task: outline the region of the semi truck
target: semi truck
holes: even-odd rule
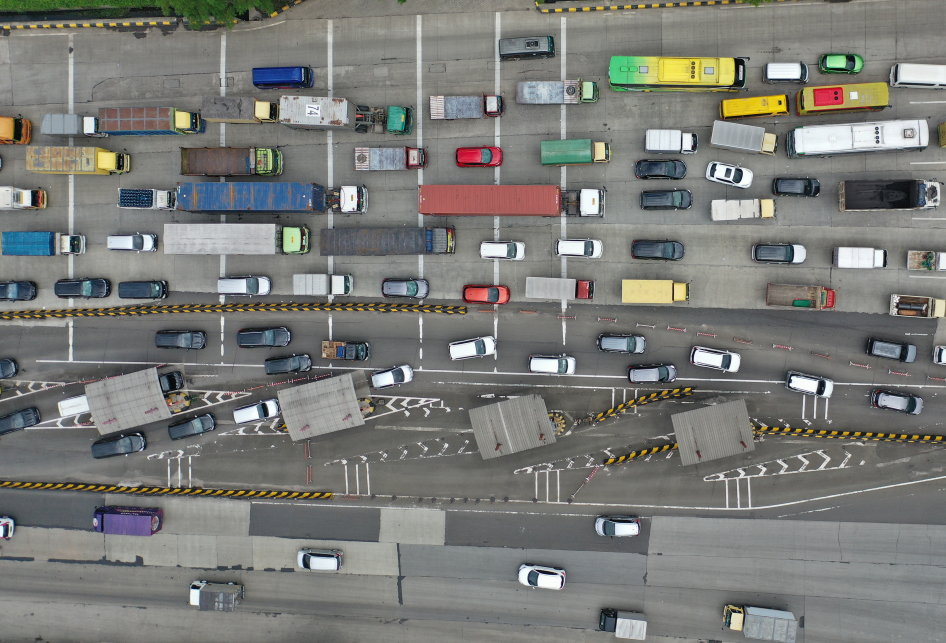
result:
[[[776,212],[775,199],[749,199],[747,200],[711,200],[711,221],[726,221],[757,218],[774,220]]]
[[[946,317],[946,300],[923,296],[911,296],[896,294],[892,294],[890,298],[889,314],[893,316],[921,318],[925,319],[942,318]]]
[[[622,302],[636,304],[670,304],[676,302],[689,301],[689,283],[681,282],[675,282],[671,280],[645,279],[624,279],[622,283]]]
[[[605,188],[595,189],[591,188],[567,191],[556,185],[423,185],[419,187],[418,213],[429,215],[454,216],[560,216],[603,217],[605,213]]]
[[[138,136],[199,134],[205,132],[205,125],[199,112],[190,112],[171,107],[122,107],[118,108],[100,108],[98,118],[98,131],[113,136]]]
[[[693,154],[697,152],[698,144],[698,136],[694,133],[685,133],[680,130],[654,129],[648,129],[645,133],[645,152],[652,153]]]
[[[400,106],[376,107],[357,105],[343,98],[304,96],[281,96],[279,106],[279,122],[293,128],[315,130],[347,130],[363,133],[369,132],[408,135],[413,132],[413,108]]]
[[[447,227],[423,227],[419,228],[389,227],[387,228],[337,228],[321,230],[320,247],[320,256],[377,256],[400,255],[451,254],[455,253],[455,229]]]
[[[181,148],[181,174],[188,176],[243,176],[247,175],[276,176],[283,172],[283,153],[275,148],[260,148],[256,147],[244,148],[213,147],[211,148]]]
[[[0,144],[29,144],[31,140],[31,124],[29,120],[21,117],[12,117],[0,116]]]
[[[212,96],[203,98],[201,115],[206,122],[241,124],[276,123],[279,119],[279,104],[260,100],[250,97],[236,97]]]
[[[907,252],[907,270],[939,271],[946,270],[946,253],[938,251],[920,251],[912,250]]]
[[[615,638],[638,640],[645,640],[647,623],[645,614],[627,611],[621,611],[610,608],[605,608],[600,611],[598,631],[615,633]]]
[[[595,280],[581,280],[562,278],[526,277],[526,298],[550,300],[570,300],[574,299],[587,300],[593,300]]]
[[[777,138],[776,134],[765,132],[764,128],[725,121],[716,120],[713,125],[710,143],[711,147],[747,153],[774,155],[777,149]]]
[[[0,210],[42,209],[47,207],[47,195],[45,191],[41,189],[23,189],[7,186],[0,186]]]
[[[93,515],[93,527],[95,532],[120,535],[141,536],[150,536],[160,531],[163,525],[163,510],[159,508],[129,507],[117,506],[103,506],[95,509]]]
[[[589,139],[567,139],[561,140],[542,141],[540,155],[542,165],[547,166],[583,165],[595,163],[606,163],[610,161],[610,145],[605,142],[596,142]]]
[[[111,152],[105,149],[96,147],[30,146],[27,150],[26,169],[33,172],[49,174],[104,175],[128,173],[131,168],[131,158],[129,154]]]
[[[503,115],[505,107],[502,96],[496,95],[473,95],[469,96],[429,96],[431,120],[479,119],[486,117],[499,117]]]
[[[866,247],[837,247],[833,249],[832,258],[832,263],[834,267],[841,268],[855,268],[860,269],[883,268],[887,267],[887,254],[886,250]]]
[[[542,105],[592,103],[597,102],[599,94],[596,82],[578,80],[552,81],[527,81],[519,82],[517,88],[516,103],[523,104]]]
[[[286,227],[273,223],[259,224],[241,223],[181,224],[167,222],[164,226],[163,248],[166,255],[253,255],[304,254],[310,251],[310,230],[305,226]]]
[[[810,285],[798,285],[767,283],[766,306],[781,306],[799,308],[805,308],[817,310],[826,310],[835,308],[836,291],[822,286]]]
[[[198,607],[200,611],[216,611],[233,612],[239,606],[240,602],[245,596],[245,587],[232,582],[228,583],[216,583],[204,580],[195,580],[190,584],[189,601],[190,605]]]
[[[934,209],[939,206],[941,197],[941,184],[933,180],[898,180],[894,181],[848,180],[839,182],[839,211],[919,210]]]
[[[321,346],[321,354],[323,359],[332,359],[364,361],[370,358],[370,345],[366,342],[332,341],[322,341]]]
[[[741,631],[745,638],[754,640],[775,641],[782,643],[795,643],[798,624],[792,612],[747,606],[726,605],[723,611],[725,627],[735,631]]]
[[[16,232],[12,231],[0,233],[0,255],[7,256],[47,256],[84,254],[86,250],[86,238],[82,235],[72,235],[55,232],[42,231],[28,232]]]
[[[233,212],[256,213],[300,212],[324,212],[329,209],[344,212],[364,212],[367,208],[367,191],[365,187],[346,186],[339,189],[327,189],[315,183],[263,182],[204,182],[200,183],[179,183],[173,192],[151,189],[135,189],[119,188],[119,208],[134,209],[174,210],[193,212]]]
[[[351,275],[305,274],[293,274],[293,295],[312,295],[316,296],[337,295],[350,295],[353,288],[353,279]]]
[[[427,167],[427,155],[426,148],[398,147],[377,147],[373,148],[357,147],[354,150],[354,165],[356,171],[375,171],[420,169]]]
[[[109,134],[99,131],[98,118],[91,116],[82,116],[75,114],[44,114],[41,120],[41,134],[50,136],[71,137],[81,136],[103,138]]]

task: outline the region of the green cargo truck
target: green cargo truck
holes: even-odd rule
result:
[[[541,165],[548,166],[581,165],[596,163],[606,163],[610,161],[610,147],[608,143],[602,142],[595,142],[590,139],[569,139],[565,140],[541,141]]]

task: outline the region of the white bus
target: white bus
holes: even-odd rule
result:
[[[929,142],[929,128],[926,120],[897,120],[848,124],[807,126],[795,128],[786,135],[786,147],[788,156],[794,158],[818,156],[824,157],[842,154],[893,151],[917,151],[925,149]]]

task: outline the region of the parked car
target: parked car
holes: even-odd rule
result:
[[[192,418],[183,420],[173,423],[168,426],[168,433],[171,440],[177,440],[195,436],[212,431],[216,428],[216,421],[214,415],[208,413]]]
[[[312,362],[309,354],[299,354],[286,357],[266,359],[264,363],[265,373],[269,375],[305,372],[311,370]]]
[[[480,245],[480,258],[490,259],[523,260],[525,257],[525,244],[522,242],[506,241],[483,241]]]
[[[727,372],[737,372],[740,365],[741,359],[739,354],[729,351],[698,346],[694,346],[691,351],[690,358],[690,363],[697,366],[705,367]]]
[[[481,147],[461,147],[456,150],[456,163],[458,167],[492,167],[501,166],[503,158],[502,150],[498,147],[485,146]]]
[[[155,339],[155,346],[159,348],[203,349],[206,345],[206,336],[204,332],[200,331],[185,331],[164,330],[156,332]]]
[[[419,299],[425,298],[429,293],[429,285],[427,280],[423,279],[405,279],[389,278],[382,281],[382,297],[401,297]]]
[[[853,74],[859,73],[864,68],[864,60],[860,55],[848,53],[844,54],[831,53],[824,54],[819,58],[818,65],[819,71],[824,74],[836,73]]]
[[[15,521],[10,517],[5,516],[0,518],[0,537],[6,540],[10,540],[14,534],[15,530]]]
[[[644,210],[681,210],[690,209],[692,202],[692,193],[688,190],[655,190],[651,191],[642,191],[640,197],[640,207]]]
[[[0,379],[8,379],[14,377],[18,374],[18,364],[13,358],[0,359]]]
[[[870,402],[873,407],[901,412],[912,415],[918,415],[922,411],[923,405],[923,400],[918,396],[903,392],[880,389],[874,389],[871,393],[870,398]]]
[[[35,407],[31,407],[0,417],[0,435],[15,432],[37,424],[41,421],[41,416],[39,410]]]
[[[751,254],[753,262],[783,264],[800,264],[804,262],[806,258],[806,250],[804,246],[796,244],[766,243],[757,243],[752,246]]]
[[[684,162],[676,160],[639,160],[636,165],[635,172],[635,176],[640,179],[683,179],[686,175],[686,166]]]
[[[371,384],[374,389],[381,389],[391,387],[412,381],[413,377],[413,368],[409,365],[402,365],[393,367],[389,369],[373,372],[371,376]]]
[[[628,378],[629,382],[642,384],[653,383],[667,383],[675,381],[677,373],[674,365],[666,364],[658,364],[660,365],[630,366],[628,370]]]
[[[941,365],[946,365],[946,346],[939,345],[941,346],[934,346],[932,360],[934,364]]]
[[[111,235],[107,237],[107,249],[117,251],[152,252],[157,250],[157,244],[158,240],[157,235],[149,234],[136,233],[134,234],[127,234]]]
[[[35,299],[37,290],[34,282],[26,281],[13,281],[11,282],[0,282],[0,300],[9,301],[27,301]]]
[[[342,551],[335,549],[330,550],[303,548],[297,552],[297,566],[308,571],[337,571],[342,567],[343,555]]]
[[[495,354],[496,350],[496,342],[494,337],[490,336],[481,337],[453,342],[448,345],[449,354],[451,360],[459,360],[478,357],[483,357]]]
[[[537,355],[530,355],[529,360],[529,369],[531,373],[554,374],[561,374],[570,375],[575,373],[577,364],[577,360],[573,357],[568,356],[563,354],[559,356]]]
[[[147,442],[144,435],[139,432],[127,434],[122,433],[101,438],[92,444],[91,449],[93,458],[99,459],[113,457],[122,455],[126,456],[132,453],[143,451],[146,447]]]
[[[641,259],[680,260],[684,257],[685,251],[684,245],[680,242],[667,240],[663,241],[655,240],[633,240],[631,248],[631,254],[633,259]]]
[[[233,416],[235,424],[242,424],[252,422],[257,422],[275,417],[280,414],[280,408],[278,400],[274,398],[253,404],[235,409],[233,412]]]
[[[566,574],[564,569],[539,565],[529,564],[522,564],[519,568],[518,578],[520,583],[528,587],[549,589],[554,590],[561,590],[565,582]]]
[[[773,193],[778,196],[798,196],[815,197],[819,196],[821,188],[820,181],[809,178],[788,178],[782,177],[773,179]]]
[[[785,384],[786,388],[793,391],[812,395],[823,398],[830,398],[833,391],[834,382],[829,379],[817,376],[805,374],[797,371],[788,371],[786,375],[786,380]]]
[[[640,519],[635,516],[615,516],[601,516],[596,518],[595,525],[595,530],[598,535],[614,537],[630,537],[640,535]]]
[[[462,298],[465,303],[498,304],[504,304],[509,302],[510,298],[510,292],[509,288],[505,286],[479,285],[465,285],[462,292]]]
[[[601,240],[585,239],[558,239],[555,244],[555,252],[556,256],[591,258],[600,258],[603,253],[603,244]]]
[[[644,352],[646,345],[646,341],[644,337],[639,335],[623,334],[600,334],[597,339],[597,346],[600,351],[627,354],[639,354]]]
[[[290,343],[291,337],[290,331],[285,327],[273,327],[271,328],[241,329],[237,335],[237,340],[238,346],[243,348],[266,347],[282,347],[286,346]]]
[[[750,187],[753,179],[753,174],[750,170],[729,164],[717,162],[710,162],[707,167],[705,178],[710,181],[745,189]]]
[[[81,278],[77,279],[61,279],[56,282],[54,288],[55,295],[60,298],[103,298],[108,296],[110,292],[110,283],[107,279],[99,278]]]
[[[917,349],[915,345],[897,341],[872,338],[868,338],[867,342],[866,353],[869,355],[883,358],[894,359],[906,363],[911,363],[915,361]]]
[[[158,375],[158,380],[162,393],[169,393],[183,389],[185,385],[184,377],[180,371],[174,371],[172,372]]]

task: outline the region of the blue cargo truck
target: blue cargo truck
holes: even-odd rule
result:
[[[318,184],[293,182],[202,182],[198,183],[179,183],[174,191],[119,188],[119,207],[130,209],[172,210],[194,212],[242,212],[255,213],[303,212],[324,213],[329,210],[345,213],[364,213],[367,209],[367,188],[363,186],[343,186],[337,189],[328,189]]]
[[[82,235],[71,235],[53,232],[41,231],[43,232],[3,232],[0,236],[0,255],[7,256],[53,256],[58,255],[81,254],[85,253],[86,247],[86,238]]]

